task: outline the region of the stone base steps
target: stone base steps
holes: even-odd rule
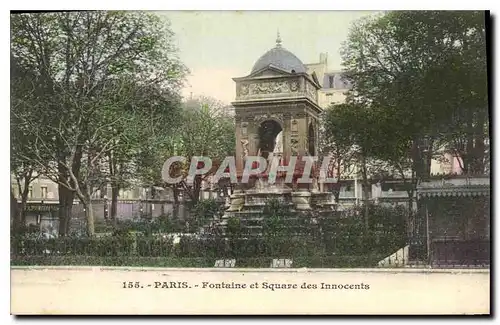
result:
[[[409,254],[409,245],[399,249],[399,250],[380,261],[378,263],[378,267],[401,267],[408,264]]]

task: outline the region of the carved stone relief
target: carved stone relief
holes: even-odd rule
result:
[[[294,80],[289,83],[289,88],[291,92],[297,92],[299,89],[299,85],[298,81]]]
[[[254,121],[260,121],[264,120],[268,118],[268,114],[262,114],[258,115],[255,115],[254,117]]]
[[[309,145],[309,141],[308,137],[307,137],[303,139],[303,149],[304,147],[308,155],[310,155],[309,148],[308,143]]]
[[[298,154],[298,147],[299,141],[298,139],[294,137],[295,138],[291,138],[291,150],[292,154]]]
[[[241,141],[241,142],[243,150],[243,156],[244,158],[248,156],[249,154],[248,146],[249,142],[248,140],[244,139],[242,140]]]
[[[269,117],[274,118],[282,122],[283,122],[283,115],[282,113],[279,113],[275,114],[271,114],[271,116]]]
[[[249,92],[249,88],[248,84],[242,84],[240,87],[239,95],[244,96],[248,95]]]
[[[299,83],[295,80],[291,81],[277,81],[257,82],[241,84],[238,88],[238,96],[244,96],[264,94],[283,93],[294,92],[298,92],[299,88]]]
[[[247,137],[248,132],[247,127],[248,127],[248,123],[246,122],[242,122],[241,125],[241,134],[243,137]]]
[[[291,131],[294,132],[298,132],[298,124],[297,119],[296,121],[295,119],[291,121]]]
[[[283,115],[282,113],[278,113],[276,114],[265,114],[255,115],[254,117],[254,121],[260,122],[271,118],[275,119],[283,123]]]
[[[315,101],[317,101],[317,90],[313,85],[308,82],[306,82],[306,91],[307,95]]]

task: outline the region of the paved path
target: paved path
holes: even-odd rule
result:
[[[227,313],[260,314],[400,314],[411,313],[440,314],[489,313],[489,271],[481,270],[466,271],[402,270],[282,270],[256,270],[179,269],[74,267],[62,268],[11,268],[11,313],[16,314],[221,314]],[[122,288],[130,282],[139,288]]]

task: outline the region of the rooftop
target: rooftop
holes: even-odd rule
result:
[[[268,51],[257,60],[252,69],[252,73],[256,72],[265,68],[272,65],[279,68],[291,73],[306,73],[306,67],[299,58],[289,51],[282,47],[281,43],[281,39],[279,33],[278,34],[275,47]]]

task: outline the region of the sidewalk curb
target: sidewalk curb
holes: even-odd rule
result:
[[[402,273],[416,273],[420,274],[433,273],[464,274],[470,273],[473,274],[490,274],[490,269],[472,268],[439,269],[427,268],[275,268],[277,269],[269,268],[213,268],[209,267],[205,268],[185,268],[143,267],[83,266],[11,266],[11,271],[19,270],[30,271],[91,271],[95,272],[108,271],[148,272],[162,272],[166,271],[173,272],[218,272],[241,273],[261,273],[270,272],[293,273],[389,273],[393,274]]]

